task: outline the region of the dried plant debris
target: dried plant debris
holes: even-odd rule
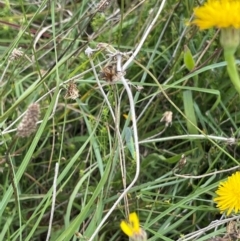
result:
[[[181,158],[177,164],[174,168],[174,170],[173,168],[174,172],[179,171],[181,171],[186,164],[187,162],[186,156],[183,154],[181,157]]]
[[[98,5],[97,7],[97,11],[99,12],[103,12],[110,6],[110,2],[112,1],[108,0],[101,0]]]
[[[160,122],[165,122],[165,126],[168,127],[170,125],[171,127],[172,123],[172,119],[173,113],[170,111],[166,111],[163,115],[162,120],[161,118]]]
[[[230,221],[227,226],[227,236],[231,237],[230,238],[230,240],[236,240],[240,239],[240,229],[239,229],[236,221]]]
[[[20,137],[27,137],[29,136],[36,131],[37,125],[38,119],[39,121],[40,112],[40,108],[39,104],[35,103],[32,103],[28,108],[25,115],[24,116],[17,129],[17,133],[16,135]]]
[[[76,99],[79,97],[79,92],[76,84],[72,81],[70,81],[68,85],[67,91],[65,96],[63,97],[66,99],[71,99],[75,100]]]
[[[226,239],[219,237],[215,237],[208,240],[209,241],[228,241],[228,239]]]
[[[101,70],[102,71],[98,74],[100,74],[100,78],[107,81],[108,82],[113,82],[119,79],[117,72],[116,65],[113,65],[111,64],[106,66]]]
[[[226,234],[222,237],[217,237],[219,236],[209,239],[209,241],[238,241],[236,240],[240,239],[240,230],[236,221],[230,221],[227,226]]]

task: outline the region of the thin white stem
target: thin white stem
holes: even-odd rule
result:
[[[139,44],[136,49],[132,55],[126,62],[123,66],[122,71],[125,71],[130,64],[137,55],[138,53],[141,49],[152,28],[158,19],[161,12],[162,11],[165,4],[166,0],[162,0],[161,4],[156,15],[153,20],[149,26],[141,39],[140,43]]]
[[[145,139],[146,140],[151,140],[151,139],[163,134],[167,128],[169,126],[165,125],[164,129],[160,132],[152,136]]]
[[[138,116],[137,121],[138,122],[141,118],[146,112],[146,111],[153,102],[154,98],[159,94],[157,93],[156,95],[155,93],[144,107],[141,112]]]
[[[224,137],[209,135],[201,135],[203,134],[196,135],[191,134],[193,135],[188,134],[190,135],[185,135],[173,136],[167,137],[156,139],[147,139],[140,141],[139,140],[139,144],[143,144],[155,142],[160,142],[173,140],[180,139],[188,139],[186,140],[195,139],[210,139],[219,141],[223,141],[229,144],[234,144],[236,143],[236,139],[234,137],[228,138],[229,137]]]
[[[119,104],[116,107],[116,122],[115,127],[117,135],[118,142],[119,148],[119,161],[121,170],[123,187],[125,190],[127,186],[126,179],[127,172],[126,169],[126,160],[125,156],[124,145],[121,135],[119,127],[120,122],[121,104],[120,105],[122,97],[122,96],[125,92],[124,88],[121,92],[121,95],[120,93],[119,98],[115,97],[115,102]],[[126,194],[124,197],[124,202],[125,212],[128,217],[129,215],[129,209],[128,198]],[[121,66],[120,67],[121,69]]]
[[[175,176],[184,178],[189,179],[196,179],[203,178],[209,176],[211,176],[221,173],[232,171],[239,168],[239,166],[237,166],[224,170],[217,171],[206,174],[195,176],[190,175],[186,174],[184,175],[174,173]]]
[[[57,162],[55,166],[55,171],[53,184],[53,188],[52,203],[50,218],[49,222],[49,226],[47,235],[46,240],[47,241],[49,240],[51,234],[51,230],[53,219],[55,207],[56,200],[57,180],[58,175],[59,165]]]

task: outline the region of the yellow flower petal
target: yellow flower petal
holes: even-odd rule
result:
[[[132,227],[125,221],[121,221],[120,226],[122,230],[127,236],[132,237],[134,233]]]
[[[240,183],[240,172],[235,172],[232,176],[228,177],[227,181],[223,182],[220,182],[219,186],[216,192],[217,196],[213,201],[217,203],[217,207],[220,209],[221,213],[226,212],[227,212],[227,215],[230,215],[233,210],[236,214],[240,211],[240,187],[239,189]]]
[[[134,233],[139,233],[140,231],[140,226],[138,217],[136,213],[134,212],[135,213],[130,213],[129,218],[130,226],[131,224]]]
[[[194,11],[195,18],[193,22],[192,23],[196,25],[201,29],[206,29],[214,27],[221,28],[227,28],[232,27],[238,29],[240,28],[240,1],[238,0],[208,0],[203,6],[195,8]]]

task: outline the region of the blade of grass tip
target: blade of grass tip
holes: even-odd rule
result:
[[[187,127],[189,134],[198,134],[198,131],[196,127],[197,126],[197,122],[195,112],[193,106],[192,91],[188,90],[187,90],[183,92],[184,111],[184,112],[187,118]]]
[[[195,67],[195,62],[193,58],[192,54],[189,48],[185,45],[184,48],[184,63],[186,67],[189,71],[192,71]]]
[[[190,72],[194,70],[195,66],[195,62],[191,52],[189,48],[185,45],[184,48],[184,63],[186,67]],[[193,76],[194,84],[194,86],[198,87],[198,76],[197,74]]]
[[[189,134],[199,134],[198,132],[197,125],[197,121],[194,109],[193,99],[192,95],[192,91],[188,90],[184,91],[183,94],[184,110],[187,120],[187,127]],[[200,150],[196,150],[195,155],[197,158],[195,161],[202,159],[203,151],[201,143],[199,140],[195,140],[194,142],[199,149]]]
[[[74,205],[74,202],[77,195],[79,191],[81,186],[83,186],[84,182],[89,178],[92,173],[98,167],[97,165],[88,171],[86,174],[82,176],[80,180],[76,185],[71,195],[70,196],[67,207],[65,217],[64,215],[64,219],[65,227],[68,227],[70,224],[71,212]]]

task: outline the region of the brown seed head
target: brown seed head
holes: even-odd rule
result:
[[[165,126],[168,127],[170,125],[171,127],[172,121],[172,117],[173,113],[170,111],[166,111],[163,115],[162,120],[161,118],[160,122],[165,122]]]
[[[21,48],[14,48],[10,56],[9,57],[9,61],[12,62],[20,58],[24,55],[23,50],[22,52]]]
[[[68,87],[66,95],[63,97],[66,99],[72,99],[74,100],[78,98],[79,96],[79,92],[76,84],[72,81],[70,81],[68,85]]]
[[[29,136],[36,131],[37,126],[37,122],[39,118],[40,114],[40,108],[39,104],[35,103],[33,103],[28,107],[27,111],[19,125],[17,129],[17,136],[22,137],[27,137]]]
[[[112,82],[117,80],[117,72],[116,65],[108,65],[104,67],[99,74],[101,79],[105,80],[109,82]]]

